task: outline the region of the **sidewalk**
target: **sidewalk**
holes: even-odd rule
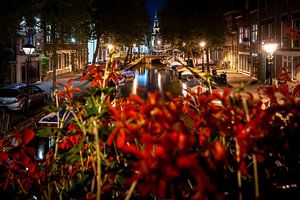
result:
[[[221,86],[218,87],[226,87],[234,89],[240,88],[241,87],[245,89],[245,91],[255,94],[257,92],[257,88],[261,86],[260,85],[256,79],[249,76],[245,74],[232,70],[217,70],[217,74],[219,74],[219,75],[224,72],[226,72],[227,76],[227,85]],[[189,67],[189,68],[191,71],[199,76],[204,78],[205,74],[201,69],[193,68]]]
[[[81,77],[82,77],[82,70],[77,70],[79,71],[74,71],[68,72],[61,74],[57,74],[56,76],[56,80],[58,81],[67,79],[71,78],[73,79],[77,79]],[[52,84],[52,76],[51,76],[47,78],[46,78],[42,81],[38,81],[36,82],[37,84],[51,82]]]
[[[257,91],[256,90],[256,89],[261,86],[255,78],[251,77],[248,75],[232,70],[217,70],[217,73],[220,74],[224,72],[227,74],[227,83],[233,88],[245,87],[244,88],[245,90],[252,93]]]

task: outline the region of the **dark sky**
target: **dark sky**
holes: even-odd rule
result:
[[[146,6],[149,14],[151,18],[151,23],[153,23],[153,20],[155,15],[155,11],[159,11],[165,2],[165,0],[146,0]]]

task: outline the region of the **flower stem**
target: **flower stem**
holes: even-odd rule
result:
[[[96,199],[99,200],[101,199],[101,153],[99,141],[98,131],[96,122],[94,120],[93,133],[95,136],[95,143],[97,159],[97,194]]]
[[[126,194],[125,200],[129,200],[132,195],[133,192],[137,184],[137,181],[136,180],[132,183],[127,195]]]
[[[255,199],[259,199],[259,191],[258,174],[256,158],[255,154],[252,155],[253,165],[254,181],[255,195]],[[249,110],[247,104],[245,97],[242,98],[244,109],[245,109],[246,119],[247,122],[250,122]]]

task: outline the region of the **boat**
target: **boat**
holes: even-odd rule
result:
[[[181,80],[186,81],[191,81],[195,79],[195,78],[192,72],[185,70],[184,71],[180,71],[179,74],[181,75],[179,75]]]
[[[166,66],[169,66],[167,67],[174,69],[178,66],[182,66],[182,64],[176,61],[172,62]]]
[[[121,75],[119,76],[118,77],[118,85],[123,85],[125,82],[125,77]]]
[[[174,69],[178,72],[180,72],[188,70],[187,68],[182,65],[178,65],[180,66],[175,66],[175,68]]]
[[[126,78],[134,78],[135,76],[135,72],[133,71],[124,71],[123,73],[122,71],[122,76],[124,76]]]

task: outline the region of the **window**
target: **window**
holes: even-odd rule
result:
[[[288,28],[288,21],[282,21],[281,24],[281,48],[288,48],[289,46]]]
[[[253,43],[257,43],[258,39],[258,26],[259,25],[255,24],[253,26],[252,24],[251,35],[251,40]]]
[[[264,41],[267,37],[267,32],[266,28],[267,26],[266,25],[262,25],[261,34],[262,41],[263,39]]]
[[[53,59],[49,59],[49,66],[48,71],[52,71],[53,69],[54,62]]]
[[[244,31],[244,38],[249,38],[247,39],[251,38],[248,36],[250,36],[249,32],[250,34],[249,28],[245,28]]]
[[[36,94],[40,92],[40,89],[38,87],[34,86],[30,86],[31,92],[32,94]]]
[[[57,61],[58,65],[57,63],[57,69],[61,69],[62,67],[62,58],[61,54],[58,54],[57,57]]]
[[[69,67],[69,54],[66,53],[62,55],[64,55],[64,67]]]
[[[300,47],[300,34],[299,36],[300,28],[300,19],[295,19],[293,20],[292,21],[292,26],[293,30],[297,33],[293,38],[292,36],[292,48],[294,48],[299,49]]]
[[[244,30],[243,27],[240,27],[239,30],[239,43],[243,43],[244,34]]]
[[[46,37],[46,41],[47,43],[51,43],[52,42],[51,37],[51,26],[49,25],[47,25],[46,30],[47,30],[46,33],[47,31]]]
[[[268,39],[273,39],[274,37],[274,23],[269,23],[268,26],[268,36],[267,34]]]
[[[296,79],[296,69],[297,61],[297,57],[289,56],[283,56],[282,59],[283,67],[287,68],[289,73],[290,78],[294,80]]]
[[[272,0],[264,0],[263,5],[264,11],[267,12],[270,8],[272,4]]]

